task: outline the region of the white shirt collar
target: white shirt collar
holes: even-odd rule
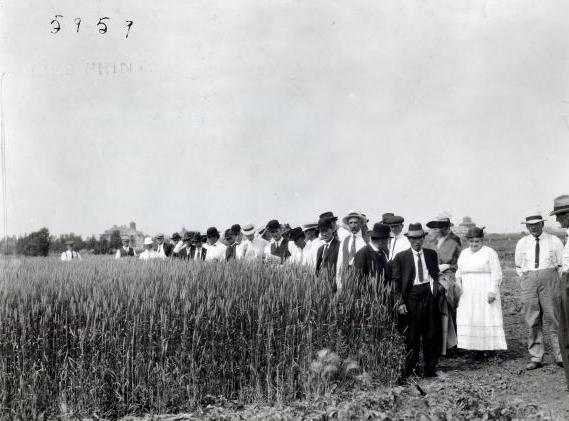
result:
[[[411,248],[412,251],[415,256],[420,256],[418,255],[423,254],[423,249],[421,249],[418,253],[415,249]]]
[[[370,241],[369,244],[372,249],[377,252],[380,250]]]

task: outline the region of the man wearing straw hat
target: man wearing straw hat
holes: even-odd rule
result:
[[[255,227],[252,223],[248,223],[241,228],[242,238],[236,249],[236,258],[239,260],[255,260],[259,258],[259,252],[258,245],[254,243],[255,239]]]
[[[307,266],[315,267],[316,263],[317,253],[318,249],[324,242],[319,238],[318,223],[309,223],[302,226],[305,235],[306,245],[303,251],[303,264]]]
[[[129,237],[127,236],[123,236],[122,239],[122,247],[118,249],[115,255],[115,259],[119,259],[127,257],[136,257],[136,253],[134,249],[131,245],[131,241]]]
[[[66,247],[67,245],[67,250],[63,252],[62,253],[60,258],[62,261],[81,260],[81,256],[80,255],[77,251],[73,249],[74,243],[74,241],[70,240],[65,242]]]
[[[411,223],[406,235],[412,247],[397,254],[391,262],[391,274],[392,282],[395,288],[395,299],[397,311],[401,318],[402,325],[405,329],[407,356],[403,378],[412,374],[416,367],[422,342],[425,377],[437,377],[436,369],[440,352],[440,345],[442,340],[441,303],[444,298],[444,289],[439,282],[439,271],[437,254],[434,250],[422,248],[426,234],[420,223]]]
[[[353,266],[356,253],[367,245],[362,233],[364,224],[366,224],[367,220],[361,213],[353,211],[343,218],[342,221],[343,225],[348,228],[349,234],[345,236],[341,242],[338,255],[336,280],[338,289],[342,289],[342,277],[343,273]]]
[[[526,366],[526,370],[532,370],[542,367],[544,352],[543,336],[544,330],[548,334],[556,363],[561,366],[562,360],[558,337],[559,325],[558,303],[559,299],[559,273],[562,263],[563,244],[559,238],[543,231],[545,221],[539,212],[532,212],[526,217],[524,222],[530,234],[525,236],[518,241],[515,251],[515,259],[516,271],[520,277],[521,297],[523,308],[524,319],[529,329],[528,346],[530,361]]]
[[[554,201],[554,209],[550,215],[555,215],[562,228],[567,230],[568,235],[562,256],[562,271],[560,283],[559,324],[559,343],[568,389],[569,387],[569,195],[564,195],[557,197]]]

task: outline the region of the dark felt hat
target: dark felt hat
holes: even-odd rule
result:
[[[240,224],[235,224],[231,226],[231,231],[233,231],[233,233],[238,234],[241,232],[241,228]]]
[[[550,216],[560,214],[569,213],[569,195],[561,195],[554,199],[554,209],[550,214]]]
[[[339,218],[332,213],[334,212],[328,211],[323,213],[319,216],[319,220],[325,219],[329,219],[333,221],[335,221]]]
[[[393,215],[388,215],[384,218],[382,218],[382,223],[390,225],[401,224],[404,222],[404,218],[400,216],[391,214]]]
[[[281,225],[278,220],[272,220],[267,223],[266,228],[269,232],[273,232],[278,231],[281,227]]]
[[[216,227],[211,227],[207,229],[206,236],[207,238],[211,238],[215,237],[219,238],[220,235],[219,232]]]
[[[468,229],[468,230],[466,234],[466,238],[483,238],[484,236],[484,228],[486,227],[479,227],[473,226]]]
[[[423,229],[421,223],[410,223],[409,226],[407,233],[404,235],[410,238],[421,238],[426,236],[427,234]]]
[[[171,237],[172,240],[176,240],[177,241],[181,239],[181,237],[179,233],[178,232],[174,232]]]
[[[387,224],[379,223],[375,223],[372,230],[369,233],[371,238],[374,239],[386,239],[390,238],[390,228]]]
[[[289,236],[292,241],[295,241],[301,238],[305,237],[304,231],[303,231],[301,227],[296,227],[293,229],[291,229],[290,233],[289,231]]]
[[[335,219],[329,218],[320,218],[318,224],[318,230],[321,231],[328,229],[332,227],[333,227],[333,223],[335,222]]]

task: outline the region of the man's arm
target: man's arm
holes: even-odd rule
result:
[[[517,242],[515,250],[515,254],[514,258],[515,264],[515,269],[519,277],[523,273],[522,269],[524,260],[525,260],[524,242],[524,237]]]

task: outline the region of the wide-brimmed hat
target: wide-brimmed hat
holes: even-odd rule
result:
[[[370,236],[373,239],[386,239],[390,238],[390,228],[387,224],[381,223],[375,223],[372,230],[368,232]]]
[[[568,213],[569,213],[569,195],[561,195],[554,199],[554,209],[550,214],[550,216],[559,214]]]
[[[154,237],[157,239],[164,239],[164,235],[163,233],[159,233]]]
[[[382,223],[389,225],[395,225],[404,223],[404,218],[400,216],[392,214],[384,214],[384,217],[382,217]]]
[[[408,231],[404,234],[409,238],[419,238],[424,237],[428,234],[423,230],[421,223],[413,223],[409,224]]]
[[[339,218],[332,213],[334,212],[328,211],[323,213],[319,216],[319,221],[324,219],[328,219],[334,221],[335,221]]]
[[[344,225],[348,225],[348,221],[352,218],[356,218],[359,219],[362,224],[365,224],[367,222],[367,218],[362,214],[361,213],[356,211],[353,211],[347,214],[343,219],[342,217],[342,222]]]
[[[241,232],[241,228],[240,224],[233,224],[230,229],[236,234],[239,234]]]
[[[144,245],[152,245],[153,243],[152,238],[150,237],[146,237],[144,240]]]
[[[176,241],[181,239],[181,237],[179,233],[178,232],[174,232],[171,237],[172,240],[176,240]]]
[[[72,240],[67,240],[66,242],[65,240],[65,245],[73,245],[74,243],[74,241]]]
[[[250,224],[246,224],[243,228],[242,226],[242,233],[245,235],[249,235],[254,234],[255,230],[255,226],[253,224],[249,223]]]
[[[272,220],[267,223],[266,228],[269,232],[274,232],[278,231],[281,227],[281,225],[278,220]]]
[[[441,213],[434,218],[434,220],[428,222],[426,225],[428,228],[435,229],[445,228],[453,226],[450,219],[450,215],[446,213]]]
[[[525,218],[525,221],[522,221],[522,224],[529,225],[533,224],[544,223],[545,221],[539,212],[531,212],[527,214],[529,215]]]
[[[333,227],[335,225],[333,225],[336,220],[337,219],[329,218],[320,218],[318,224],[318,230],[321,231],[328,229]]]
[[[484,236],[484,227],[470,226],[472,227],[469,227],[467,232],[466,234],[466,238],[483,238]]]
[[[292,241],[295,241],[301,238],[304,238],[305,236],[304,232],[301,227],[296,227],[292,229],[291,229],[289,233],[289,236]]]

